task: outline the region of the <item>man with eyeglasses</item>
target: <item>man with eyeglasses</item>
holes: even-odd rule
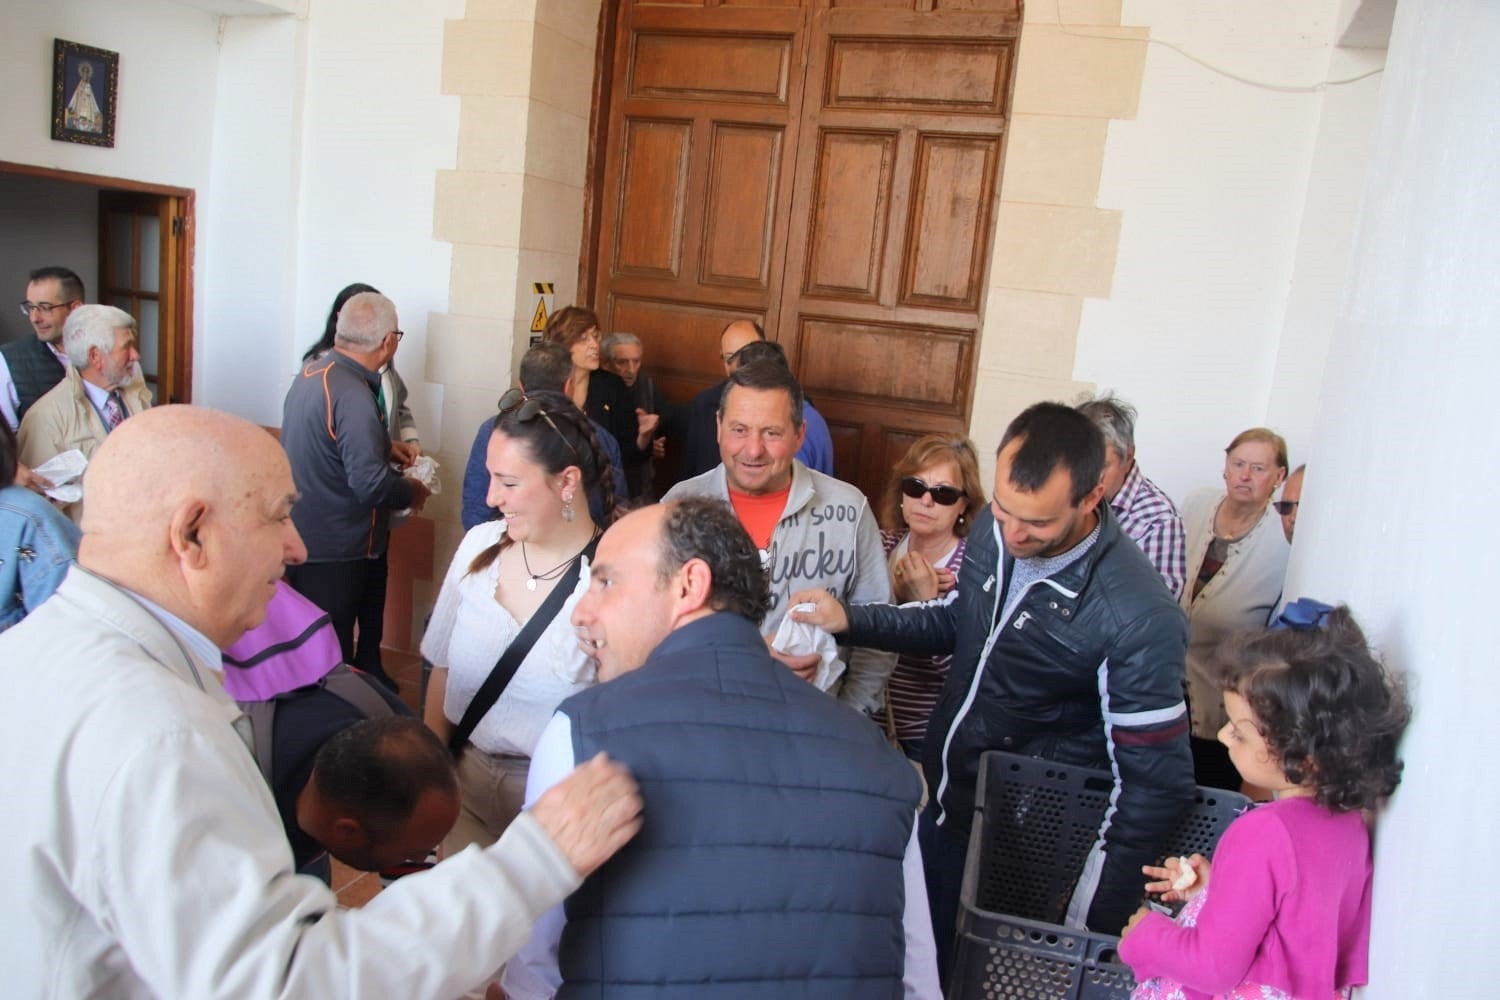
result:
[[[381,368],[392,360],[402,337],[393,303],[380,293],[366,292],[350,297],[338,314],[333,350],[304,364],[285,398],[281,437],[301,498],[291,514],[309,552],[305,563],[287,568],[286,577],[290,585],[328,613],[340,641],[344,661],[367,672],[394,690],[395,684],[384,671],[380,653],[381,621],[386,600],[387,554],[391,513],[405,509],[419,512],[431,492],[422,482],[392,470],[392,443],[378,394]],[[356,639],[356,622],[374,624],[360,629]]]
[[[0,416],[15,430],[30,407],[64,378],[69,362],[61,342],[65,320],[84,300],[84,285],[75,272],[64,267],[48,266],[30,272],[24,300],[19,305],[21,313],[28,319],[36,335],[0,345]]]
[[[947,971],[982,754],[1001,750],[1113,772],[1109,808],[1060,922],[1116,935],[1140,902],[1142,865],[1150,864],[1194,797],[1194,783],[1183,689],[1188,631],[1186,618],[1156,571],[1102,500],[1105,447],[1101,433],[1083,413],[1060,403],[1037,403],[1012,420],[1000,441],[991,507],[978,515],[969,534],[955,599],[922,604],[858,606],[815,592],[793,594],[792,602],[815,602],[815,612],[793,614],[793,619],[820,626],[851,642],[917,654],[953,652],[950,673],[924,739],[924,768],[932,798],[919,823],[941,969]]]

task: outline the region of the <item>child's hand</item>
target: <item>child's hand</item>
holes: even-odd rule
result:
[[[1148,907],[1142,906],[1132,915],[1122,930],[1120,936],[1122,940],[1131,932],[1148,913],[1152,912]]]
[[[1142,871],[1151,880],[1146,883],[1145,888],[1148,893],[1159,894],[1163,902],[1185,901],[1206,887],[1210,874],[1210,862],[1200,854],[1195,854],[1186,860],[1194,876],[1193,882],[1181,890],[1173,887],[1184,875],[1181,859],[1168,857],[1163,867],[1143,866]]]

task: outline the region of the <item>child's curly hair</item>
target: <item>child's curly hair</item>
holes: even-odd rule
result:
[[[1400,780],[1403,766],[1396,749],[1411,715],[1402,678],[1386,670],[1371,651],[1363,633],[1346,606],[1333,610],[1320,629],[1262,630],[1240,634],[1225,641],[1213,654],[1227,690],[1243,696],[1260,724],[1261,732],[1291,783],[1312,785],[1317,802],[1337,813],[1373,807],[1393,792]]]

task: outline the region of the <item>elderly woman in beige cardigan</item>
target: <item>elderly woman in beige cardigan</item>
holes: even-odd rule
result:
[[[1270,500],[1286,477],[1288,468],[1286,441],[1266,428],[1253,428],[1237,435],[1226,450],[1223,492],[1208,490],[1190,497],[1182,511],[1187,540],[1187,579],[1180,601],[1190,621],[1187,673],[1195,773],[1198,784],[1240,790],[1241,780],[1216,736],[1225,721],[1219,682],[1210,669],[1210,653],[1221,640],[1237,631],[1266,625],[1280,597],[1290,548]]]

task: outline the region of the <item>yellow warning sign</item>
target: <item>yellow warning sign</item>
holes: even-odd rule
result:
[[[545,300],[544,298],[539,297],[537,301],[536,308],[532,320],[530,328],[530,332],[535,333],[541,333],[545,331],[548,318]]]
[[[554,293],[554,283],[550,282],[533,282],[533,293],[539,295],[550,295]]]

